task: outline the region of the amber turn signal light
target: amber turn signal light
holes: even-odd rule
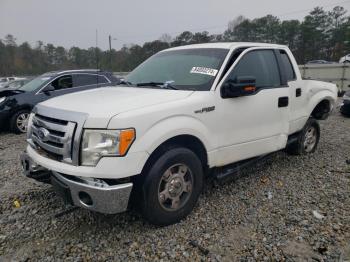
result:
[[[127,152],[131,145],[135,139],[136,136],[135,131],[134,129],[128,129],[126,130],[122,130],[120,134],[119,149],[119,154],[122,156],[124,156]]]
[[[245,88],[244,86],[244,91],[250,92],[254,92],[256,89],[256,87],[252,86],[246,86]]]

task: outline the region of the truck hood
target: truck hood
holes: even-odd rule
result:
[[[121,113],[154,105],[166,103],[186,98],[195,91],[171,90],[147,88],[125,87],[105,87],[65,95],[50,99],[44,102],[40,103],[40,105],[67,111],[84,113],[88,115],[88,118],[85,123],[85,127],[94,128],[106,128],[110,119],[114,116]]]

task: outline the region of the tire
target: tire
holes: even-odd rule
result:
[[[26,133],[27,131],[27,126],[30,113],[30,111],[28,110],[21,110],[17,112],[11,117],[10,124],[10,130],[15,133],[17,134]]]
[[[341,115],[345,117],[350,118],[350,113],[347,113],[340,111]]]
[[[288,146],[286,150],[288,154],[297,155],[302,155],[309,154],[315,152],[316,149],[319,141],[320,135],[320,128],[318,122],[313,118],[309,118],[304,127],[300,132],[298,135],[296,142],[293,143]]]
[[[176,223],[186,217],[193,209],[197,202],[203,186],[203,170],[202,163],[194,152],[186,148],[176,147],[167,151],[154,160],[145,176],[142,184],[141,201],[141,211],[144,218],[152,224],[160,226],[164,226]]]
[[[344,105],[340,108],[340,112],[342,116],[347,117],[349,118],[350,116],[350,105],[347,105],[347,110],[346,110]]]

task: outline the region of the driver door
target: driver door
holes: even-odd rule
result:
[[[273,49],[251,48],[244,51],[233,65],[219,87],[222,89],[227,81],[234,82],[238,79],[255,79],[255,92],[248,94],[230,98],[222,98],[222,92],[216,92],[218,95],[217,110],[221,120],[216,123],[216,127],[218,131],[219,159],[218,157],[219,165],[224,165],[279,150],[285,147],[287,140],[289,108],[289,93],[288,86],[282,84],[277,55]]]

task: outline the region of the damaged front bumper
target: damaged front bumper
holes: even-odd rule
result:
[[[113,214],[122,212],[127,209],[131,192],[133,185],[132,183],[119,183],[107,182],[101,179],[79,177],[75,176],[62,174],[54,171],[48,170],[34,162],[25,151],[21,156],[21,162],[23,170],[23,174],[38,181],[52,184],[55,190],[64,200],[66,204],[82,207],[93,211],[108,214]]]

